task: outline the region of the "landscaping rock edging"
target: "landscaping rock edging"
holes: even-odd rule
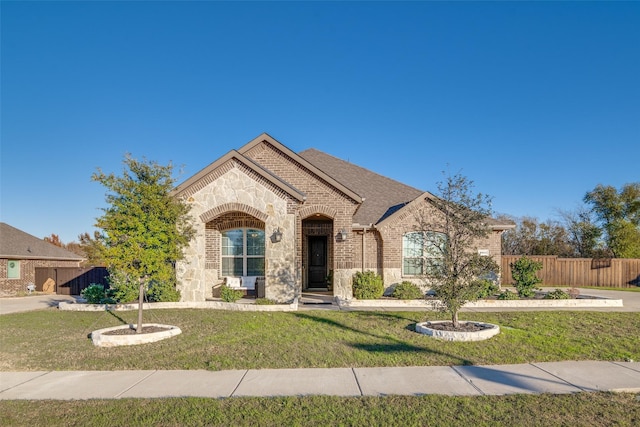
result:
[[[623,299],[585,298],[577,299],[565,299],[561,300],[545,299],[523,300],[480,300],[464,304],[462,308],[530,308],[579,307],[583,308],[614,307],[623,307]],[[436,310],[443,305],[440,300],[395,300],[391,299],[379,300],[367,300],[343,299],[336,297],[337,304],[341,307],[350,308],[365,307],[412,308],[422,308]]]
[[[298,311],[298,299],[296,298],[293,303],[289,304],[259,305],[253,304],[233,303],[218,301],[186,302],[169,302],[143,303],[143,310],[164,309],[211,309],[235,311]],[[65,311],[127,311],[138,310],[138,303],[122,304],[90,304],[70,302],[59,302],[58,309]]]
[[[479,341],[488,339],[500,333],[500,329],[498,325],[482,322],[464,321],[461,323],[466,323],[479,324],[486,328],[478,331],[454,331],[433,329],[429,326],[444,323],[450,323],[450,321],[428,321],[415,324],[415,331],[422,334],[448,341]]]
[[[167,330],[155,332],[137,334],[109,335],[108,332],[123,329],[135,329],[136,325],[122,325],[114,327],[105,328],[91,332],[91,337],[93,344],[97,347],[110,347],[136,345],[156,342],[162,340],[181,334],[181,329],[176,326],[157,324],[143,324],[143,327],[159,327]]]

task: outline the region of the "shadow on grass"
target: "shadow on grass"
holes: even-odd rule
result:
[[[418,346],[387,335],[382,335],[369,331],[358,329],[337,321],[323,317],[298,312],[293,314],[297,317],[322,324],[379,339],[388,342],[374,343],[368,343],[354,342],[348,343],[352,348],[374,353],[430,353],[448,357],[458,362],[453,364],[466,365],[470,365],[473,363],[456,355],[437,350],[431,349]],[[400,314],[395,314],[372,312],[366,312],[362,315],[384,318],[391,318],[399,320],[410,320]],[[415,332],[415,323],[413,320],[412,323],[404,327],[405,330],[410,330]]]

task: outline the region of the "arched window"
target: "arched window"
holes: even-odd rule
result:
[[[412,276],[424,275],[427,269],[431,266],[437,265],[442,258],[444,254],[446,239],[446,235],[442,233],[430,231],[420,231],[407,233],[403,235],[403,275]]]
[[[247,228],[241,228],[224,231],[222,233],[222,276],[263,276],[265,271],[265,232],[262,230]]]

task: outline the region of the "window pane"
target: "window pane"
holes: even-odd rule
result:
[[[422,275],[422,260],[419,258],[405,258],[403,264],[403,275]]]
[[[222,255],[243,255],[243,229],[236,229],[234,230],[229,230],[222,233]]]
[[[7,278],[10,279],[19,279],[20,277],[20,261],[16,260],[9,260],[7,266]]]
[[[223,257],[222,260],[222,276],[243,276],[243,259],[240,257]]]
[[[432,258],[441,258],[444,254],[446,239],[446,235],[442,233],[432,232],[426,233],[425,252],[425,256]]]
[[[247,255],[265,255],[265,234],[263,230],[247,229]]]
[[[408,233],[403,236],[403,257],[418,257],[422,256],[422,252],[423,240],[422,233]]]
[[[265,265],[264,258],[247,258],[247,276],[264,276],[264,263]]]

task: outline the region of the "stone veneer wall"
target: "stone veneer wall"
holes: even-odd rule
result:
[[[189,247],[185,250],[185,259],[176,266],[178,287],[182,295],[182,301],[202,301],[212,296],[212,288],[221,282],[220,267],[219,236],[216,236],[215,223],[210,223],[215,219],[230,212],[239,212],[250,216],[263,223],[266,237],[265,260],[266,297],[281,302],[292,301],[297,294],[298,284],[294,260],[295,248],[296,222],[292,207],[295,203],[287,194],[240,163],[232,160],[214,171],[215,179],[205,177],[209,182],[192,194],[185,192],[186,201],[192,206],[191,212],[196,230],[196,236]],[[269,238],[277,227],[283,234],[281,242],[273,243]]]
[[[4,295],[9,296],[28,291],[26,286],[31,283],[35,284],[35,267],[79,267],[80,261],[43,260],[34,259],[26,260],[10,259],[20,261],[20,278],[16,279],[7,279],[7,273],[8,263],[9,259],[0,259],[0,295]]]

